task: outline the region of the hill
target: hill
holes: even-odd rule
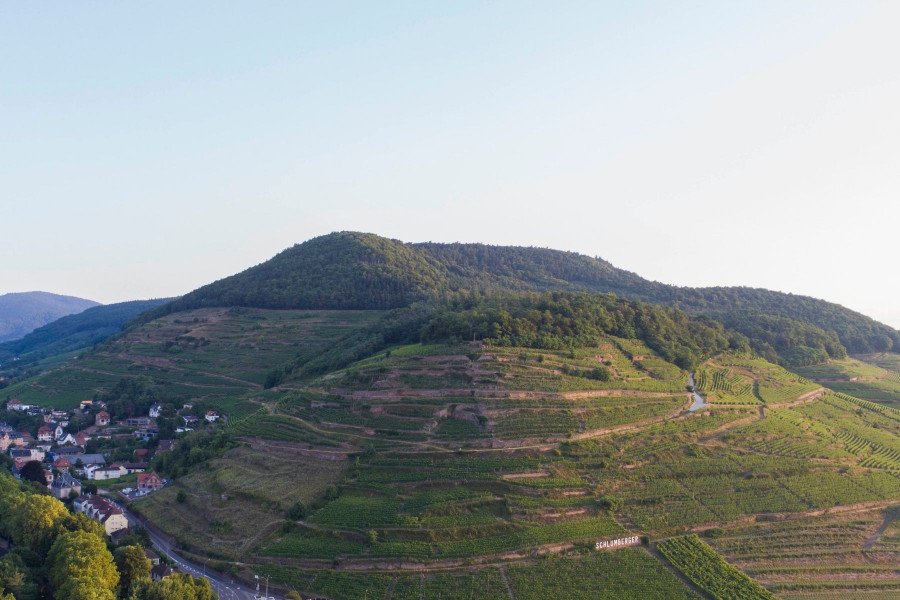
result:
[[[20,339],[0,343],[0,371],[13,376],[22,372],[38,361],[92,346],[121,331],[124,325],[142,313],[162,305],[171,299],[155,299],[134,301],[92,307],[82,312],[62,317],[29,333]],[[15,363],[9,362],[15,359]]]
[[[99,304],[93,301],[75,297],[37,291],[35,292],[9,293],[0,295],[0,342],[17,339],[40,327],[67,315],[78,313]]]
[[[729,589],[718,597],[858,591],[890,597],[900,591],[897,550],[890,533],[873,538],[900,495],[900,417],[896,410],[829,390],[749,352],[751,341],[714,320],[672,308],[600,293],[495,291],[489,293],[455,292],[392,310],[324,310],[210,307],[178,311],[143,321],[57,369],[13,384],[3,394],[43,406],[70,407],[91,396],[104,401],[115,419],[146,414],[150,404],[161,403],[160,438],[177,438],[175,448],[154,458],[154,468],[174,483],[131,506],[175,540],[179,553],[245,578],[267,573],[278,587],[338,600],[362,598],[527,599],[546,598],[700,598],[700,590]],[[200,431],[177,435],[186,401],[197,416],[216,409],[225,422],[196,425]],[[142,444],[127,436],[91,443],[121,461]],[[698,405],[687,391],[690,367],[706,400]],[[596,550],[595,542],[628,539],[633,546]],[[103,482],[113,490],[128,483]]]
[[[849,354],[900,350],[900,331],[844,307],[814,298],[745,287],[686,288],[651,282],[600,259],[574,253],[538,248],[489,246],[481,244],[410,244],[369,234],[342,232],[319,237],[295,246],[246,271],[197,289],[155,314],[213,306],[240,306],[289,309],[383,309],[400,307],[460,290],[490,293],[501,291],[571,291],[610,292],[630,298],[677,307],[691,314],[708,316],[747,336],[754,350],[768,359],[791,365],[815,364],[831,358],[843,359]]]

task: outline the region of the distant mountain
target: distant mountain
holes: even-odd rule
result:
[[[151,299],[95,306],[77,314],[65,316],[33,331],[20,339],[0,343],[0,363],[7,363],[13,358],[18,358],[15,365],[19,370],[38,360],[92,346],[121,331],[124,325],[142,313],[162,305],[172,299]]]
[[[220,306],[296,309],[392,309],[452,292],[491,293],[501,291],[569,291],[610,292],[629,298],[678,307],[686,312],[712,318],[749,337],[755,351],[770,359],[793,364],[812,364],[830,358],[843,358],[848,352],[900,351],[900,331],[844,307],[814,298],[744,287],[687,288],[652,282],[600,259],[571,252],[529,247],[508,247],[473,244],[406,243],[366,233],[340,232],[318,237],[281,252],[272,259],[243,272],[202,287],[156,311],[155,315],[196,308]]]
[[[97,302],[80,298],[37,291],[35,292],[9,293],[0,296],[0,342],[17,339],[42,326],[68,315],[79,313],[98,304]]]

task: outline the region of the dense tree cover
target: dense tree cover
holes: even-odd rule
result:
[[[120,576],[120,587],[122,596],[129,596],[140,582],[149,582],[152,564],[141,547],[136,545],[128,545],[116,549],[114,556],[116,566]]]
[[[107,538],[102,525],[81,514],[74,514],[60,501],[50,496],[39,494],[20,484],[5,470],[0,470],[0,536],[14,543],[14,549],[0,560],[0,600],[38,600],[51,597],[45,591],[51,593],[54,600],[193,600],[212,600],[216,597],[206,580],[196,580],[185,574],[158,582],[149,581],[149,563],[141,547],[132,545],[119,548],[114,558],[107,545]]]
[[[342,232],[316,238],[281,252],[270,260],[240,273],[205,286],[170,304],[166,310],[172,311],[211,306],[248,306],[268,308],[390,309],[405,306],[429,292],[446,285],[446,277],[441,267],[422,253],[401,242],[369,234]]]
[[[788,365],[801,366],[819,363],[830,358],[846,358],[847,352],[834,332],[824,330],[809,323],[775,315],[770,315],[752,311],[732,311],[721,315],[720,319],[725,326],[746,336],[755,352],[769,361]]]
[[[535,347],[555,350],[596,345],[604,335],[640,339],[667,360],[687,369],[713,354],[729,349],[746,348],[747,341],[741,336],[727,333],[722,325],[713,321],[693,318],[675,309],[622,299],[612,295],[552,292],[543,294],[527,293],[512,295],[488,296],[462,295],[448,302],[445,308],[437,310],[424,326],[421,335],[423,341],[453,339],[482,339],[498,345]]]
[[[697,312],[709,314],[717,318],[730,318],[731,314],[749,311],[788,318],[797,321],[805,322],[837,336],[841,344],[851,353],[863,353],[883,351],[900,352],[900,332],[871,318],[834,303],[809,297],[744,287],[678,288],[673,287],[657,294],[647,294],[646,299],[657,302],[671,303],[689,312]],[[775,321],[772,326],[781,325]],[[778,333],[777,328],[770,333]]]
[[[12,410],[0,410],[0,422],[6,423],[18,431],[29,432],[35,436],[39,427],[44,424],[43,415],[31,415],[25,412]],[[5,396],[0,402],[5,402],[12,398]]]
[[[184,475],[193,467],[205,463],[237,445],[235,440],[223,432],[210,433],[203,431],[198,431],[182,437],[172,450],[158,455],[153,459],[153,468],[159,472],[172,477],[178,477]]]
[[[394,309],[431,301],[450,292],[566,291],[609,292],[633,299],[673,306],[691,314],[708,316],[724,323],[733,323],[737,330],[757,340],[755,349],[784,363],[804,364],[846,352],[867,352],[900,349],[900,332],[844,307],[813,298],[750,288],[684,288],[648,281],[598,258],[541,248],[503,247],[474,244],[408,244],[368,234],[342,232],[319,237],[289,249],[263,264],[199,289],[178,300],[148,314],[147,318],[174,311],[211,306],[248,306],[268,308]],[[378,336],[359,335],[359,349],[372,345]],[[267,385],[276,386],[286,373],[273,370]]]
[[[421,342],[479,340],[500,345],[514,345],[553,349],[595,344],[603,334],[642,340],[666,359],[685,368],[691,368],[698,360],[728,349],[749,350],[749,343],[742,335],[728,331],[718,322],[704,318],[691,317],[678,310],[606,295],[570,292],[534,293],[489,293],[461,292],[386,313],[382,319],[368,327],[350,334],[323,352],[301,354],[294,363],[281,368],[280,377],[314,375],[340,368],[393,345]]]
[[[109,413],[119,418],[123,418],[146,415],[150,407],[160,399],[152,379],[145,377],[124,377],[108,392],[95,395],[95,400],[105,402]]]
[[[214,600],[218,596],[213,592],[208,579],[192,578],[189,574],[177,573],[160,581],[151,584],[145,583],[139,584],[129,599],[150,600]]]
[[[48,485],[48,482],[41,462],[36,460],[30,460],[23,465],[20,471],[21,479],[34,482],[44,486]]]
[[[112,556],[102,538],[82,531],[73,531],[57,536],[47,556],[48,578],[58,600],[115,600],[119,582],[119,575]]]

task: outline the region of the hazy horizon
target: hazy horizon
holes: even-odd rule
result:
[[[900,328],[900,280],[895,276],[900,208],[900,84],[898,23],[900,4],[893,2],[763,2],[750,5],[568,2],[541,7],[502,2],[441,5],[356,3],[238,5],[158,3],[146,5],[42,3],[8,5],[0,22],[0,122],[5,134],[0,149],[5,260],[0,263],[0,293],[39,290],[110,302],[177,295],[259,263],[291,245],[336,230],[361,230],[407,241],[471,242],[546,247],[597,256],[651,280],[686,286],[743,285],[823,298]]]

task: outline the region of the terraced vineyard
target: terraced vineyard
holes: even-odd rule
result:
[[[734,566],[729,564],[718,554],[695,535],[685,537],[669,538],[658,543],[657,548],[675,567],[712,597],[718,600],[774,600],[775,596]]]
[[[174,538],[182,552],[200,559],[232,564],[237,574],[268,573],[277,586],[332,598],[627,598],[772,597],[690,533],[715,532],[708,539],[726,558],[775,592],[803,593],[808,581],[827,591],[896,591],[883,564],[893,556],[891,531],[835,577],[818,579],[810,568],[784,578],[739,549],[742,531],[805,522],[812,531],[824,511],[881,510],[900,497],[900,413],[888,406],[829,391],[772,363],[744,354],[720,353],[695,368],[697,388],[708,397],[708,407],[689,413],[688,373],[639,340],[602,335],[584,346],[538,348],[454,340],[378,346],[367,335],[375,312],[288,311],[204,309],[148,322],[93,355],[19,386],[16,393],[41,394],[41,386],[73,385],[72,399],[111,388],[127,374],[147,376],[168,402],[198,401],[221,410],[227,422],[214,425],[234,447],[180,472],[174,485],[135,503],[135,507]],[[296,367],[318,359],[350,338],[348,357],[319,370]],[[643,535],[650,545],[597,552],[594,542]],[[852,529],[853,535],[835,537],[838,551],[850,553],[863,529]],[[807,539],[802,527],[782,537]],[[627,574],[640,572],[640,585]]]
[[[697,370],[696,379],[698,389],[708,394],[711,402],[725,404],[747,405],[754,404],[781,404],[799,399],[805,394],[814,392],[819,386],[806,379],[775,365],[749,355],[727,354],[707,362]]]
[[[736,565],[782,598],[822,598],[849,589],[872,598],[893,598],[900,592],[900,549],[895,542],[897,525],[885,527],[896,514],[896,509],[871,508],[805,518],[728,528],[709,543]],[[854,598],[854,592],[843,592]]]
[[[799,373],[833,390],[860,398],[877,402],[893,408],[900,408],[900,363],[894,354],[883,353],[865,355],[839,360],[834,359],[820,365],[798,368]]]

